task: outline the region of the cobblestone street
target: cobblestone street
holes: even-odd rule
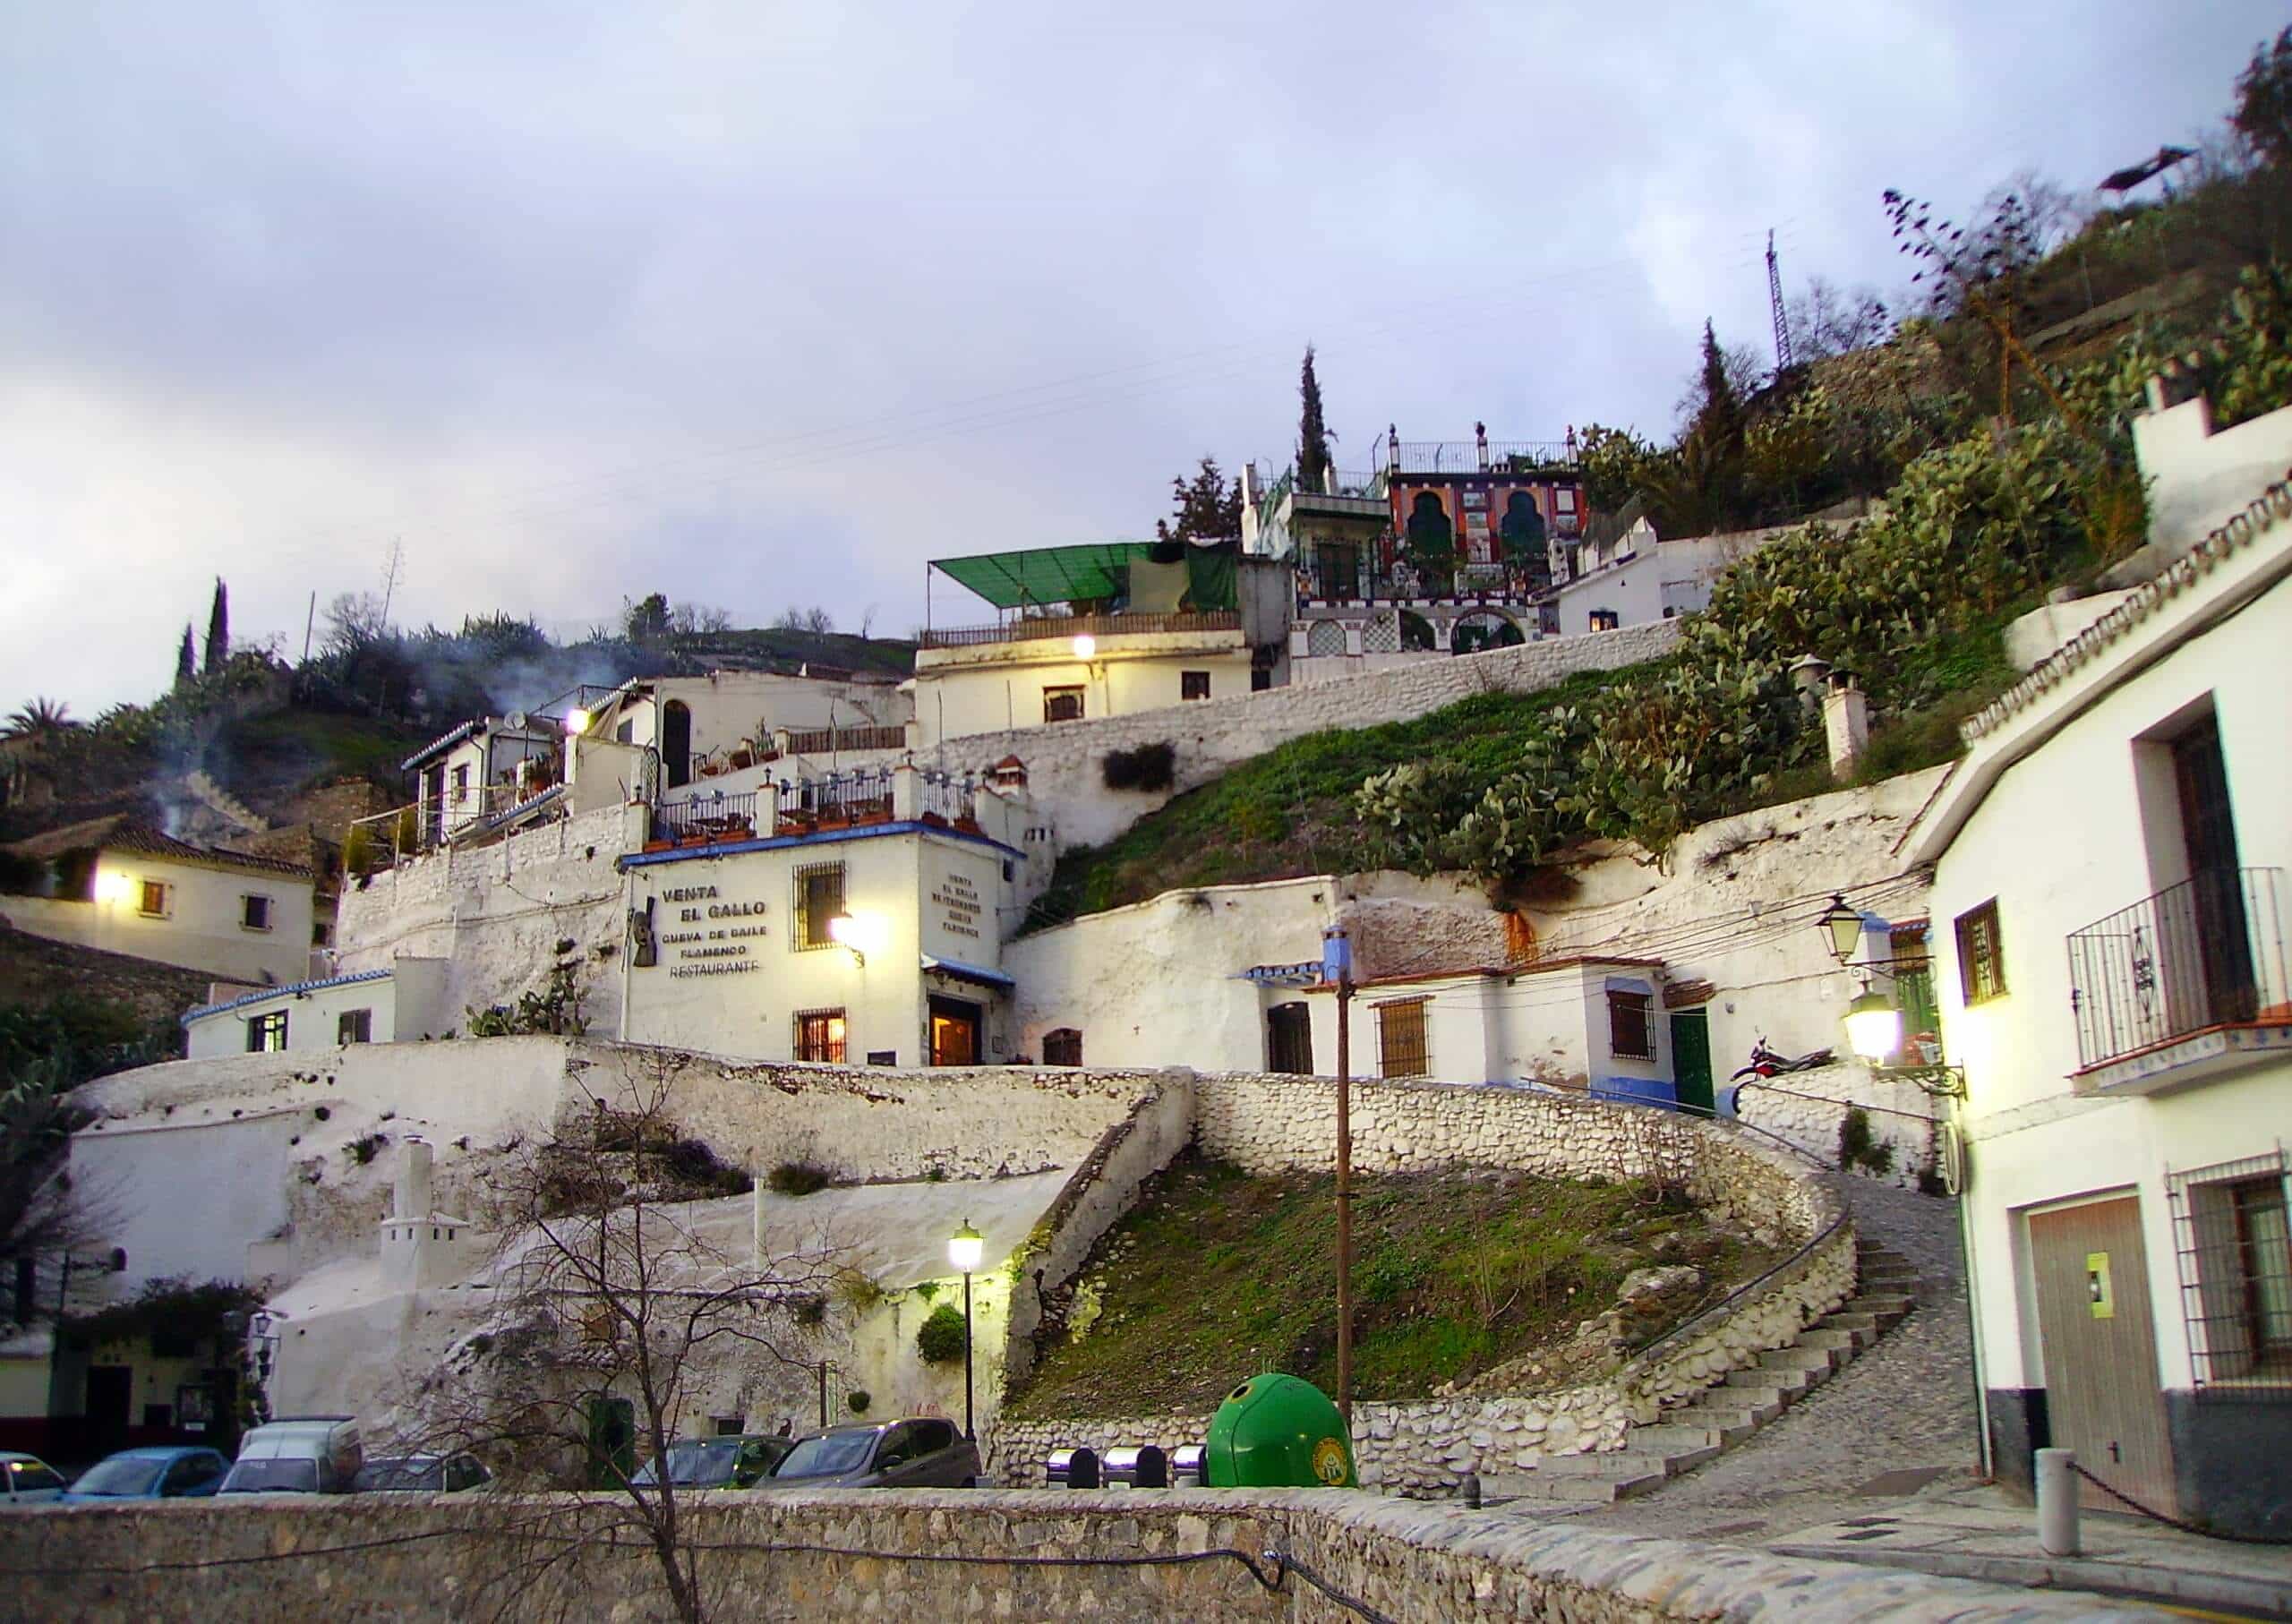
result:
[[[1573,1514],[1593,1526],[1619,1531],[1763,1545],[1796,1530],[1835,1520],[1929,1485],[1941,1491],[1970,1482],[1978,1466],[1976,1411],[1955,1202],[1851,1176],[1840,1181],[1863,1235],[1909,1258],[1921,1274],[1915,1309],[1877,1345],[1750,1439],[1648,1495]],[[1535,1517],[1539,1511],[1523,1502],[1519,1513]]]

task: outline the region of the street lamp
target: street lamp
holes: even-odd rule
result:
[[[982,1260],[984,1237],[966,1219],[948,1242],[948,1253],[951,1265],[963,1275],[964,1289],[963,1321],[964,1327],[965,1438],[975,1440],[973,1416],[972,1278]]]
[[[1833,957],[1842,965],[1848,963],[1860,944],[1863,925],[1861,913],[1847,903],[1841,893],[1834,893],[1827,908],[1816,922],[1817,927],[1829,935]]]
[[[1094,658],[1097,648],[1096,639],[1092,635],[1086,633],[1076,636],[1073,640],[1072,650],[1076,660],[1087,662]]]
[[[1868,987],[1850,1004],[1843,1021],[1850,1047],[1859,1058],[1873,1063],[1882,1062],[1900,1049],[1903,1017],[1893,999]]]

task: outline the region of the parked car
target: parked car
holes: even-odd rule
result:
[[[141,1447],[116,1452],[104,1458],[74,1481],[61,1499],[64,1503],[95,1502],[212,1496],[217,1493],[232,1463],[218,1451],[207,1446]]]
[[[368,1458],[356,1475],[355,1492],[456,1492],[482,1487],[492,1482],[492,1474],[473,1456],[465,1452],[448,1455],[420,1453]]]
[[[768,1486],[909,1487],[970,1487],[981,1471],[978,1449],[946,1419],[925,1417],[833,1428],[801,1438],[774,1469]]]
[[[63,1497],[67,1484],[63,1475],[35,1456],[14,1452],[0,1452],[0,1505],[21,1507],[56,1502]]]
[[[355,1419],[346,1415],[281,1419],[259,1425],[244,1435],[237,1458],[221,1484],[219,1492],[345,1493],[352,1491],[363,1461],[363,1449]]]
[[[665,1450],[668,1481],[676,1488],[748,1488],[768,1476],[791,1447],[788,1439],[755,1435],[736,1435],[677,1441]],[[630,1481],[638,1487],[655,1486],[659,1481],[655,1461],[645,1464]]]

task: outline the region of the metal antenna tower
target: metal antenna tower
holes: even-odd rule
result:
[[[1770,229],[1766,258],[1767,270],[1777,372],[1786,372],[1793,366],[1792,345],[1784,309],[1774,232]]]

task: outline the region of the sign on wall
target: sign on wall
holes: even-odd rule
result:
[[[948,871],[937,878],[928,896],[940,928],[947,934],[972,940],[981,938],[980,920],[985,909],[975,884],[968,876]]]
[[[762,965],[754,950],[756,943],[768,935],[763,918],[769,905],[764,901],[725,896],[716,885],[667,888],[657,894],[669,917],[657,934],[659,958],[668,962],[671,979],[731,975],[761,970]]]

